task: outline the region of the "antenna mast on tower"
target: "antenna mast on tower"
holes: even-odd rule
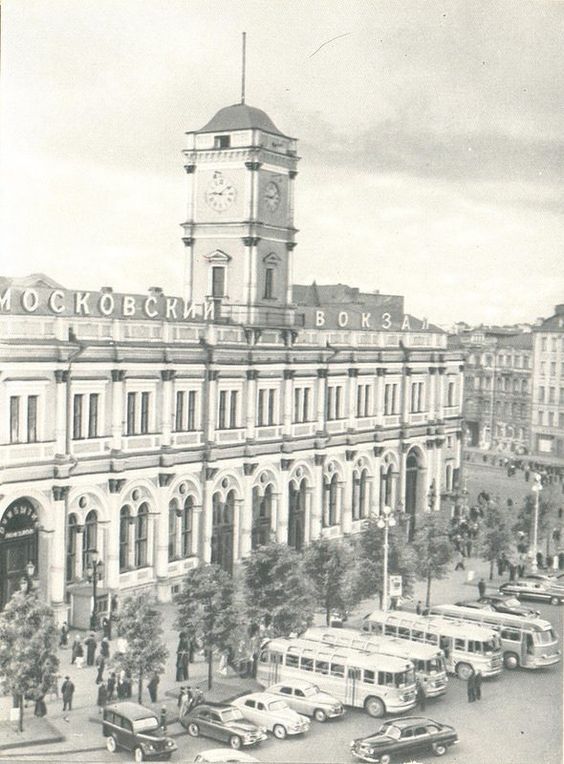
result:
[[[245,104],[245,97],[246,63],[246,32],[242,32],[242,76],[241,99],[241,104]]]

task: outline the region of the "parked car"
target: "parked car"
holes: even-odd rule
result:
[[[451,726],[440,723],[425,717],[403,717],[385,722],[375,734],[353,740],[350,746],[352,755],[366,762],[379,762],[379,764],[389,764],[394,756],[400,761],[405,761],[417,752],[431,751],[438,756],[444,755],[447,751],[448,747],[458,742],[456,730]]]
[[[468,607],[488,611],[493,611],[505,614],[515,615],[528,618],[538,616],[539,612],[521,604],[517,598],[500,594],[489,594],[474,601],[460,601],[455,604],[458,606]]]
[[[249,764],[259,762],[259,760],[242,750],[236,751],[224,748],[218,749],[209,749],[198,754],[193,760],[194,764]]]
[[[227,743],[234,749],[255,745],[267,738],[266,730],[262,729],[247,721],[239,709],[227,704],[208,704],[196,705],[190,712],[181,717],[181,723],[193,737],[203,736],[219,740]]]
[[[540,581],[548,583],[552,585],[560,588],[564,588],[564,579],[559,576],[554,576],[547,573],[542,574],[540,573],[531,573],[522,577],[523,580],[527,580]]]
[[[271,731],[277,739],[283,739],[288,735],[302,734],[308,731],[310,726],[309,719],[290,708],[286,702],[280,696],[263,692],[256,692],[236,698],[233,703],[241,712],[246,719]]]
[[[520,601],[521,599],[542,600],[549,601],[552,605],[562,604],[564,601],[564,590],[560,587],[554,587],[549,583],[544,581],[534,580],[519,579],[512,582],[506,582],[500,586],[500,591],[504,594],[514,594]]]
[[[153,759],[158,760],[169,760],[173,751],[178,750],[175,742],[165,734],[154,711],[136,703],[127,701],[116,703],[106,706],[103,714],[102,731],[106,739],[107,750],[112,754],[119,748],[132,751],[136,762]]]
[[[313,717],[316,721],[323,722],[330,718],[341,717],[344,713],[344,708],[340,701],[328,693],[321,691],[317,685],[303,680],[290,680],[267,688],[265,692],[281,696],[291,709],[307,716]]]

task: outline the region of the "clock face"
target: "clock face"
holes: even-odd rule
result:
[[[275,211],[279,206],[281,197],[280,190],[277,184],[271,181],[266,185],[264,193],[264,202],[267,209],[271,211]]]
[[[212,179],[208,186],[205,197],[207,204],[214,210],[218,212],[222,212],[232,205],[236,197],[236,191],[234,186],[225,179],[222,172],[216,171],[213,175]]]

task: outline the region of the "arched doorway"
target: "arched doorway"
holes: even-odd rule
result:
[[[272,518],[272,501],[273,489],[271,483],[264,488],[264,493],[261,497],[259,486],[253,487],[253,505],[252,510],[253,514],[252,537],[252,549],[268,544],[271,538]]]
[[[38,519],[36,509],[33,503],[27,498],[21,498],[11,503],[4,512],[0,521],[0,610],[4,608],[14,591],[20,588],[22,579],[27,576],[26,567],[29,562],[33,563],[36,575],[38,570]]]
[[[289,484],[289,506],[288,529],[288,546],[292,547],[299,551],[303,548],[305,538],[304,534],[305,528],[305,515],[306,497],[307,481],[304,476],[298,485],[293,481]]]
[[[407,456],[406,463],[405,500],[405,507],[406,517],[408,521],[408,541],[412,541],[415,533],[419,486],[418,484],[420,467],[416,454],[412,452]]]
[[[211,563],[218,565],[226,571],[231,574],[233,570],[233,545],[235,498],[235,492],[232,488],[227,494],[224,503],[219,492],[214,493],[212,499],[212,527],[211,550]]]

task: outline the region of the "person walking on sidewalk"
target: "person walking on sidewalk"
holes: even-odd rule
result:
[[[65,649],[68,645],[68,633],[69,631],[67,622],[65,621],[61,627],[60,633],[60,637],[59,646]]]
[[[474,702],[476,698],[475,695],[475,674],[473,668],[467,680],[467,696],[468,702]]]
[[[475,699],[479,701],[481,698],[482,674],[480,671],[477,671],[474,678],[474,689]]]
[[[114,694],[116,690],[116,672],[111,672],[109,677],[107,681],[107,698],[108,702],[112,701]]]
[[[154,672],[147,686],[151,702],[157,702],[157,692],[159,681],[160,681],[159,676],[156,672]]]
[[[111,636],[112,626],[111,620],[105,615],[102,620],[103,637],[108,640],[111,640]]]
[[[75,664],[78,657],[83,657],[83,648],[79,637],[77,635],[73,642],[71,650],[71,664]]]
[[[103,637],[103,638],[100,645],[100,652],[102,656],[106,659],[109,659],[110,655],[109,639],[107,637]]]
[[[419,680],[417,680],[417,686],[416,703],[420,708],[423,713],[426,708],[426,690],[424,684]]]
[[[108,696],[107,688],[105,682],[102,681],[98,687],[97,702],[98,708],[98,712],[101,713],[107,704]]]
[[[86,660],[87,666],[94,666],[95,654],[97,644],[94,633],[92,631],[89,637],[85,640],[85,644],[87,649],[87,658]]]
[[[481,598],[485,596],[486,588],[486,583],[482,576],[479,581],[478,583],[478,587],[479,597]]]
[[[105,660],[104,655],[100,654],[96,657],[96,661],[95,661],[98,671],[96,678],[96,684],[100,684],[103,680],[103,674],[105,667]]]
[[[75,687],[69,676],[65,676],[65,679],[62,685],[61,690],[63,702],[63,712],[72,710],[72,701]]]

